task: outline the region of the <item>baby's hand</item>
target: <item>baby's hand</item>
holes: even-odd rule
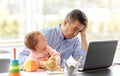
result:
[[[25,65],[22,65],[20,66],[22,71],[25,71],[24,66]]]

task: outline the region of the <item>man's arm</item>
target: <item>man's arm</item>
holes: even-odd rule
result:
[[[86,37],[86,33],[87,25],[83,31],[82,31],[80,35],[81,35],[81,48],[86,51],[88,50],[88,46]]]
[[[30,53],[29,49],[25,47],[18,55],[18,58],[17,59],[19,60],[19,64],[22,65],[23,64]]]

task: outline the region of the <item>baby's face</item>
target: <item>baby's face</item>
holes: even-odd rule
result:
[[[47,46],[47,42],[44,36],[37,36],[39,37],[38,48],[39,51],[37,52],[41,52],[45,50],[46,50]]]

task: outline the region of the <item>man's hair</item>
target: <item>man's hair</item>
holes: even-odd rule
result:
[[[74,22],[76,19],[78,21],[85,26],[87,25],[88,21],[87,17],[86,17],[85,13],[80,10],[76,9],[73,10],[69,13],[67,15],[65,19],[71,22]]]
[[[34,32],[27,33],[24,40],[24,43],[26,47],[32,50],[36,50],[35,47],[38,43],[39,40],[38,35],[42,36],[42,33],[38,31],[32,31]]]

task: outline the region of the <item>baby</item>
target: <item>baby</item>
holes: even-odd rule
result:
[[[28,66],[27,63],[29,59],[31,59],[35,61],[36,61],[37,65],[38,65],[37,68],[38,70],[38,68],[43,69],[52,70],[56,70],[60,69],[60,53],[57,52],[48,45],[46,40],[44,36],[41,32],[37,31],[32,32],[28,33],[25,37],[24,44],[25,42],[26,47],[30,49],[30,54],[26,60],[24,64],[24,70],[26,70],[25,64],[26,65]]]

